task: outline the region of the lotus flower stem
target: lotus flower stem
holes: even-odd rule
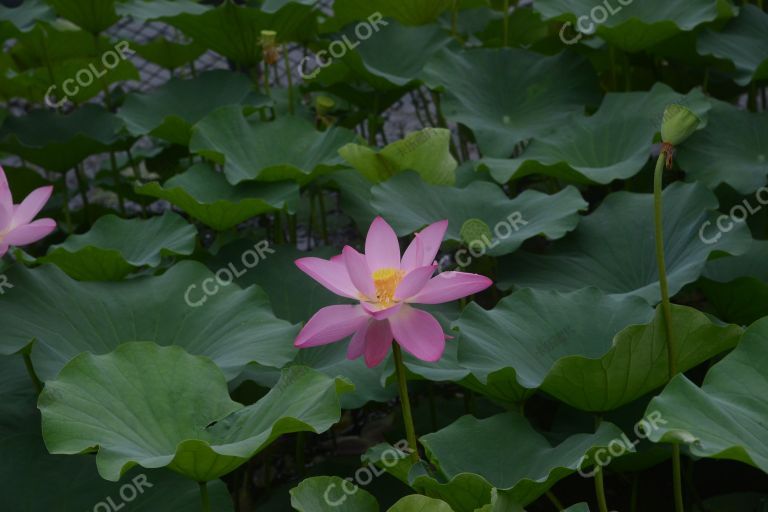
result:
[[[74,170],[79,190],[83,203],[83,210],[85,218],[86,223],[90,223],[90,207],[88,197],[88,192],[87,181],[83,171],[82,163],[76,166]]]
[[[320,209],[320,215],[321,233],[324,243],[327,244],[329,243],[329,237],[327,223],[325,202],[323,189],[321,188],[318,195],[318,201]]]
[[[283,54],[284,62],[286,70],[286,74],[288,87],[288,111],[290,115],[294,115],[294,93],[292,71],[287,48],[285,46],[283,49]]]
[[[596,497],[598,502],[599,512],[608,512],[609,510],[607,505],[607,501],[605,493],[604,482],[603,467],[598,464],[594,473],[594,478]],[[595,419],[595,431],[597,432],[602,422],[602,415],[597,415]]]
[[[503,18],[503,38],[502,47],[508,47],[509,25],[509,18],[510,0],[504,0],[504,4],[503,7],[504,11]]]
[[[657,161],[654,174],[654,211],[656,254],[662,302],[662,310],[667,340],[669,379],[671,380],[677,372],[676,365],[676,349],[672,329],[672,317],[668,283],[666,272],[663,235],[662,184],[663,171],[667,160],[667,150],[662,150]],[[673,480],[675,507],[676,512],[684,512],[684,505],[682,495],[681,458],[679,445],[673,444],[672,448]]]
[[[120,190],[120,175],[119,171],[117,167],[116,159],[114,150],[110,150],[110,163],[114,181],[115,187],[115,191],[117,195],[120,213],[124,216],[126,212],[125,207],[125,202],[121,191]]]
[[[558,511],[565,510],[565,508],[562,503],[555,495],[552,491],[547,491],[545,494],[552,504],[556,507]]]
[[[202,512],[211,512],[210,500],[207,486],[207,482],[199,482],[199,489],[200,489]]]
[[[604,486],[603,467],[598,467],[595,472],[595,477],[594,479],[595,483],[596,495],[600,512],[608,512],[607,500],[606,499]]]
[[[73,233],[73,225],[69,205],[70,201],[69,190],[67,182],[67,171],[62,174],[62,189],[64,197],[63,200],[63,211],[67,230],[67,234]]]
[[[411,450],[411,458],[414,463],[418,463],[420,459],[410,403],[408,392],[406,370],[403,361],[402,352],[398,343],[393,343],[393,353],[395,364],[397,378],[399,386],[399,392],[408,444]]]
[[[141,175],[138,167],[137,167],[129,147],[127,148],[126,153],[130,165],[136,181],[141,181]],[[143,217],[147,219],[148,213],[147,208],[145,204],[142,203],[140,204],[141,208]]]

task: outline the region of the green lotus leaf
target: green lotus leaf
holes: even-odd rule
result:
[[[45,447],[40,431],[40,416],[36,406],[37,395],[19,355],[10,357],[0,357],[0,490],[4,497],[4,507],[17,512],[44,512],[61,509],[63,503],[69,508],[80,510],[98,510],[107,507],[154,512],[173,510],[190,510],[199,506],[200,497],[197,484],[166,470],[132,470],[117,484],[103,480],[98,474],[89,456],[73,457],[49,454]],[[217,511],[228,512],[234,510],[224,482],[212,482],[210,489],[211,504]],[[41,478],[47,482],[44,493],[39,492]]]
[[[97,34],[107,29],[117,22],[119,18],[115,10],[115,0],[46,0],[54,9],[58,15],[72,22],[84,30],[93,34]]]
[[[339,148],[355,139],[354,133],[343,128],[333,128],[325,132],[318,132],[308,121],[294,117],[282,117],[273,122],[251,122],[244,117],[240,106],[222,107],[204,118],[195,125],[190,143],[190,151],[200,154],[223,165],[225,174],[230,183],[235,184],[245,180],[278,181],[292,179],[305,182],[315,173],[327,172],[340,165]]]
[[[446,502],[458,512],[473,512],[476,508],[491,502],[491,489],[496,488],[510,500],[525,506],[542,495],[558,481],[576,472],[595,451],[622,435],[621,430],[609,423],[602,423],[594,434],[576,434],[554,446],[530,425],[526,419],[515,413],[504,413],[485,419],[464,416],[446,428],[420,438],[430,460],[437,468],[439,479],[426,475],[416,476],[411,483],[415,489],[424,489]]]
[[[253,85],[244,75],[222,70],[216,70],[201,74],[195,78],[184,80],[175,78],[148,93],[133,93],[128,95],[118,114],[124,121],[129,132],[136,136],[149,134],[183,146],[189,144],[193,125],[218,108],[229,105],[237,105],[243,103],[253,91]]]
[[[148,267],[153,268],[160,265],[162,257],[177,255],[191,255],[195,248],[197,230],[175,213],[169,212],[161,216],[148,219],[122,219],[114,215],[100,216],[88,232],[82,235],[71,235],[65,242],[50,247],[46,255],[37,259],[37,263],[51,263],[58,266],[73,278],[85,281],[116,281],[141,268]]]
[[[552,196],[533,190],[526,190],[513,199],[509,199],[501,188],[493,183],[476,181],[463,188],[450,187],[425,183],[413,171],[398,175],[372,188],[372,207],[384,217],[400,236],[412,233],[429,224],[444,219],[449,219],[447,239],[462,242],[461,230],[467,220],[476,219],[485,223],[492,232],[491,236],[469,244],[472,256],[488,254],[493,256],[507,254],[514,251],[526,240],[542,234],[551,239],[560,238],[574,229],[580,220],[579,211],[586,209],[587,205],[576,188],[568,187]]]
[[[664,84],[658,83],[648,92],[608,93],[596,114],[588,117],[574,113],[569,121],[544,137],[533,140],[521,156],[513,159],[484,158],[478,167],[488,168],[495,180],[501,183],[535,173],[547,175],[573,182],[606,184],[617,179],[626,179],[635,175],[645,166],[651,153],[654,136],[660,131],[662,115],[666,106],[671,103],[679,103],[687,105],[703,118],[710,106],[709,101],[698,88],[685,95],[680,95]]]
[[[472,130],[484,156],[509,158],[518,142],[544,135],[567,121],[573,113],[584,113],[585,104],[599,104],[598,87],[593,70],[586,60],[567,51],[551,57],[519,49],[477,49],[456,53],[444,50],[428,63],[423,73],[426,82],[431,88],[442,87],[446,90],[442,105],[442,111],[448,120],[466,125]]]
[[[299,512],[379,512],[379,506],[376,500],[371,494],[339,477],[320,476],[305,479],[296,487],[290,490],[291,504],[292,508]],[[348,489],[355,492],[345,492],[344,489]]]
[[[692,31],[700,25],[730,14],[730,8],[721,14],[717,0],[692,0],[684,4],[659,0],[649,0],[634,2],[601,4],[588,0],[539,0],[534,5],[534,9],[540,13],[545,20],[555,19],[568,21],[588,35],[595,33],[608,42],[627,52],[638,52],[649,48],[682,32]],[[567,44],[575,44],[580,39],[577,34],[566,32],[563,37],[567,40]]]
[[[152,182],[136,187],[136,193],[165,200],[217,231],[228,230],[249,219],[265,213],[283,210],[294,212],[299,199],[299,186],[291,182],[263,183],[244,183],[234,186],[227,182],[223,174],[216,172],[208,164],[200,163],[194,165],[184,172],[171,178],[163,184]]]
[[[679,148],[676,158],[679,166],[686,171],[687,176],[702,183],[711,188],[715,188],[722,183],[726,183],[743,194],[749,194],[765,185],[768,172],[768,114],[743,111],[729,104],[714,100],[706,129],[698,131]]]
[[[62,27],[58,24],[47,24],[39,23],[30,30],[19,34],[9,52],[14,66],[22,73],[15,76],[13,81],[35,105],[44,103],[47,108],[55,109],[83,103],[103,92],[105,88],[117,82],[140,79],[138,71],[129,58],[133,52],[127,39],[116,42],[105,36],[73,29],[71,25]]]
[[[450,130],[438,128],[425,128],[387,146],[379,151],[366,146],[352,143],[346,145],[339,150],[340,155],[370,181],[377,183],[385,180],[405,170],[415,170],[427,183],[446,185],[454,185],[455,179],[456,161],[450,153]]]
[[[31,358],[41,381],[52,379],[69,360],[86,351],[99,354],[111,351],[122,343],[138,339],[151,340],[163,345],[181,345],[189,352],[210,357],[221,367],[228,379],[232,379],[251,361],[267,366],[282,367],[293,359],[296,351],[292,346],[298,327],[274,318],[265,292],[254,287],[243,290],[235,285],[227,286],[229,266],[215,275],[196,262],[184,260],[159,277],[143,277],[115,283],[74,281],[55,266],[46,265],[33,270],[15,267],[6,272],[7,279],[15,286],[0,296],[0,322],[5,326],[0,336],[0,354],[12,354],[34,342]]]
[[[765,369],[768,364],[768,319],[763,318],[748,328],[736,349],[710,369],[700,388],[682,374],[675,377],[659,396],[655,397],[648,406],[648,411],[658,411],[665,422],[650,433],[649,440],[656,442],[674,443],[685,445],[693,456],[734,460],[748,464],[768,473],[768,426],[765,419],[768,415],[768,380]]]
[[[502,290],[514,286],[548,289],[573,290],[594,285],[607,293],[619,295],[637,295],[652,303],[656,303],[660,297],[655,253],[652,194],[617,192],[609,195],[595,211],[580,222],[579,229],[559,242],[547,254],[519,253],[506,257],[500,262],[501,276],[497,284]],[[702,185],[675,182],[663,191],[663,218],[667,271],[671,294],[675,294],[685,285],[698,279],[711,253],[717,251],[740,255],[750,247],[751,237],[746,226],[742,222],[726,233],[720,233],[714,223],[718,203],[716,197]]]
[[[197,15],[206,12],[210,7],[199,3],[194,0],[124,0],[116,5],[116,11],[121,16],[129,16],[139,21],[145,21],[156,20],[162,18],[171,18],[178,15],[183,14]]]
[[[48,381],[39,399],[44,440],[48,449],[52,454],[77,454],[97,447],[96,464],[100,475],[107,480],[116,481],[135,464],[150,468],[166,467],[198,482],[214,480],[234,470],[283,434],[304,431],[322,433],[339,420],[340,410],[338,395],[353,387],[342,379],[333,379],[308,368],[294,367],[286,370],[277,385],[263,398],[247,408],[230,400],[225,378],[220,369],[208,358],[190,355],[180,347],[161,347],[147,341],[121,344],[114,352],[105,355],[81,354],[65,366],[55,380]]]
[[[659,312],[651,319],[652,309],[638,297],[605,295],[594,288],[568,293],[522,290],[502,300],[493,310],[487,311],[474,304],[469,305],[455,324],[460,330],[459,364],[470,370],[485,388],[480,391],[502,402],[515,402],[525,398],[525,390],[539,389],[580,410],[604,412],[618,408],[665,384],[669,377],[666,338]],[[736,345],[742,329],[733,325],[723,327],[714,324],[703,314],[692,308],[673,305],[673,330],[678,348],[676,367],[683,372]]]
[[[443,501],[424,496],[416,495],[411,495],[403,498],[393,505],[387,512],[455,512],[448,504]]]
[[[132,46],[136,53],[145,59],[171,71],[178,68],[193,62],[205,52],[205,48],[194,43],[186,44],[175,43],[168,40],[161,36],[145,44],[136,44]]]
[[[3,39],[13,36],[18,36],[21,31],[27,31],[34,27],[37,21],[42,21],[49,22],[55,20],[55,15],[51,7],[41,0],[28,0],[12,8],[4,5],[0,5],[0,35]],[[3,33],[7,30],[7,37]]]
[[[333,7],[337,24],[346,24],[355,21],[369,20],[370,16],[378,12],[386,17],[395,19],[401,23],[408,25],[423,25],[435,21],[441,14],[452,6],[451,0],[412,0],[406,4],[398,0],[370,0],[366,2],[360,2],[353,0],[334,0]]]
[[[746,85],[753,81],[768,79],[768,22],[768,14],[758,7],[745,3],[740,9],[738,16],[734,18],[720,31],[706,30],[698,38],[697,49],[700,54],[713,56],[730,61],[735,67],[735,81],[741,85]]]
[[[393,86],[402,87],[415,80],[430,58],[443,48],[452,40],[450,34],[436,25],[428,25],[421,27],[410,27],[404,26],[391,19],[386,19],[369,25],[376,30],[369,39],[360,39],[358,35],[368,35],[367,30],[360,29],[358,24],[345,31],[346,36],[352,43],[356,52],[350,52],[342,59],[346,64],[363,75],[366,81],[378,89],[385,90]],[[410,51],[414,48],[419,48],[418,52]]]
[[[89,103],[66,116],[49,109],[33,111],[22,117],[8,117],[0,129],[0,149],[19,156],[25,160],[53,171],[68,171],[88,156],[107,151],[121,140],[119,134],[123,124],[117,117],[101,107]]]
[[[768,260],[768,241],[754,240],[749,250],[742,255],[716,259],[708,262],[702,277],[698,283],[718,317],[724,320],[742,325],[748,325],[768,315]]]
[[[231,1],[225,1],[220,6],[201,13],[180,12],[180,9],[161,19],[181,30],[198,44],[216,52],[246,68],[253,67],[262,60],[262,47],[260,43],[261,30],[274,30],[278,32],[280,41],[303,41],[309,39],[316,31],[316,15],[312,6],[294,2],[290,2],[276,12],[271,12],[237,4]]]

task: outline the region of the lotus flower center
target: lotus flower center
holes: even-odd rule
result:
[[[377,301],[382,305],[390,305],[395,302],[394,298],[397,287],[404,277],[405,272],[392,268],[384,268],[373,272],[372,277],[375,285]]]

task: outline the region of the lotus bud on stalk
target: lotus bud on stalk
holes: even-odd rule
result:
[[[336,106],[335,101],[330,96],[321,95],[316,97],[315,101],[316,119],[319,127],[321,125],[327,127],[333,124],[336,119],[331,114],[332,109]]]
[[[276,42],[277,32],[272,30],[261,30],[261,37],[260,41],[263,49],[263,58],[268,65],[275,65],[278,61],[280,57],[280,49]]]
[[[664,111],[661,131],[662,143],[662,152],[667,154],[666,163],[667,169],[671,169],[673,161],[674,148],[683,142],[698,129],[701,122],[698,116],[684,106],[677,104],[670,104]]]

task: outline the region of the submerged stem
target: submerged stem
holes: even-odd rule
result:
[[[672,316],[664,253],[663,226],[662,193],[662,180],[664,167],[666,159],[666,151],[662,151],[658,158],[654,174],[654,215],[656,254],[662,303],[662,312],[667,342],[669,381],[677,374],[676,361],[676,348],[672,330]],[[674,500],[676,512],[684,512],[684,506],[682,494],[681,459],[679,444],[674,444],[672,453]]]
[[[393,352],[398,383],[403,416],[408,444],[411,450],[410,456],[414,464],[418,463],[420,459],[415,431],[408,392],[406,370],[403,361],[401,349],[397,343],[393,343]]]

